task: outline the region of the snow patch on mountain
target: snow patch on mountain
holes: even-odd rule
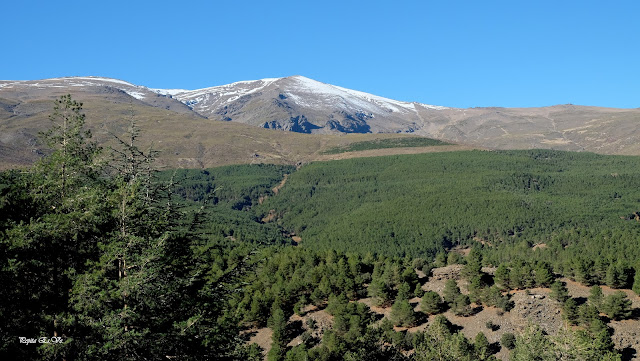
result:
[[[87,85],[102,85],[100,84],[92,83],[92,81],[104,82],[111,83],[133,87],[140,87],[133,84],[122,80],[110,78],[100,77],[64,77],[62,78],[53,78],[47,80],[61,80],[70,82],[79,81],[88,81]]]
[[[176,94],[176,98],[181,101],[190,101],[194,104],[200,103],[208,100],[212,97],[218,99],[223,97],[226,104],[234,101],[243,96],[251,94],[260,91],[281,78],[265,78],[265,79],[246,81],[241,81],[225,85],[218,86],[194,90]]]
[[[126,93],[131,96],[139,100],[141,100],[145,98],[145,94],[139,92],[131,91],[127,91],[125,90]]]
[[[135,85],[131,83],[122,80],[100,77],[62,77],[32,81],[13,81],[0,84],[0,87],[13,87],[18,86],[35,87],[40,89],[51,88],[81,87],[94,86],[110,86],[122,91],[137,99],[142,100],[150,91],[147,87]]]
[[[149,90],[155,93],[162,95],[166,95],[175,96],[182,93],[190,92],[192,90],[178,89],[163,89],[149,88]]]
[[[402,113],[417,112],[414,103],[399,101],[363,92],[324,83],[301,76],[292,77],[296,84],[294,88],[297,92],[319,95],[326,100],[333,102],[337,101],[344,103],[349,101],[369,112],[375,113],[379,113],[381,108],[388,112],[398,112]],[[423,106],[428,108],[441,110],[446,109],[446,107],[421,104]],[[305,104],[311,106],[320,106],[319,102],[314,104]],[[295,98],[300,99],[300,97]]]

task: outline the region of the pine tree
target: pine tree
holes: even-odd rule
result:
[[[516,337],[516,341],[514,349],[512,351],[510,359],[514,361],[538,361],[554,360],[553,345],[549,339],[540,328],[539,326],[530,324],[521,334]]]
[[[628,299],[626,293],[619,291],[606,297],[603,302],[602,307],[602,311],[608,315],[611,319],[618,320],[626,319],[630,317],[632,313],[632,302]]]
[[[287,321],[284,313],[280,307],[279,302],[278,304],[274,303],[271,314],[267,323],[268,327],[272,329],[272,337],[274,344],[286,345],[285,340],[286,334],[286,327]]]
[[[510,271],[504,263],[501,263],[496,270],[494,276],[496,284],[497,282],[501,287],[503,289],[509,289],[510,287],[510,282],[509,284],[510,276]]]
[[[550,267],[547,263],[539,262],[535,270],[535,282],[538,287],[548,287],[553,280],[553,275],[552,271]]]
[[[550,297],[555,300],[561,303],[563,303],[569,298],[568,291],[564,282],[557,281],[553,283],[552,283],[550,289],[551,287],[551,290]]]
[[[471,304],[469,296],[462,294],[458,294],[451,305],[451,309],[454,314],[458,316],[470,316],[473,310],[470,305]]]
[[[406,298],[398,298],[394,303],[392,307],[390,316],[394,324],[394,325],[406,327],[410,327],[414,325],[416,321],[416,317],[414,309]]]
[[[583,304],[578,307],[578,320],[580,324],[585,325],[589,327],[594,321],[599,320],[599,313],[598,309],[594,306],[590,304]]]
[[[640,266],[636,266],[635,268],[635,272],[634,281],[632,286],[632,290],[637,294],[640,295]]]
[[[442,308],[442,299],[439,294],[433,291],[426,291],[421,299],[420,308],[421,311],[427,314],[436,314],[440,312]]]
[[[590,292],[588,299],[589,303],[590,304],[598,309],[602,306],[602,302],[604,298],[602,290],[600,286],[595,285],[591,287]]]
[[[103,201],[107,186],[101,177],[100,149],[91,139],[91,133],[85,130],[81,104],[68,95],[57,99],[51,116],[52,126],[49,131],[41,135],[50,150],[49,154],[39,161],[29,170],[15,176],[16,185],[24,191],[15,192],[14,210],[9,219],[18,221],[7,223],[8,228],[1,230],[0,254],[9,256],[2,260],[0,279],[5,289],[0,306],[0,314],[11,323],[6,325],[17,336],[25,334],[62,337],[68,341],[63,344],[46,344],[39,347],[23,348],[12,339],[3,344],[13,349],[17,358],[31,359],[54,357],[65,357],[72,352],[72,337],[77,332],[69,302],[68,292],[77,274],[85,271],[87,259],[95,259],[98,251],[98,241],[103,231],[110,223],[108,205]],[[35,356],[34,352],[41,352],[45,355]]]
[[[607,270],[606,277],[606,284],[613,288],[623,288],[628,287],[630,277],[631,269],[621,262],[612,263]]]
[[[514,334],[509,332],[505,332],[501,337],[500,342],[501,345],[509,350],[511,350],[515,348],[516,344],[516,338]]]
[[[481,276],[482,261],[482,257],[480,253],[476,249],[472,249],[466,258],[466,263],[462,270],[462,274],[468,279],[470,279]]]
[[[476,335],[476,336],[474,340],[474,347],[478,356],[480,360],[486,360],[490,354],[490,344],[487,338],[484,333],[480,332]]]
[[[450,279],[446,281],[444,290],[443,291],[443,301],[451,306],[455,300],[458,295],[460,295],[460,290],[455,280],[451,279]]]
[[[572,325],[576,325],[579,317],[577,305],[576,301],[572,298],[568,298],[564,303],[563,308],[563,315],[565,319],[568,323]]]
[[[392,290],[389,284],[385,280],[382,276],[376,277],[374,278],[372,275],[372,280],[367,290],[370,297],[374,297],[376,305],[382,306],[383,305],[388,305],[392,299]]]
[[[182,219],[174,206],[170,190],[154,181],[153,152],[143,152],[136,146],[137,128],[131,121],[129,140],[124,142],[111,163],[112,169],[109,191],[102,196],[101,203],[110,207],[111,227],[103,231],[99,257],[87,263],[88,269],[77,276],[72,291],[71,303],[76,313],[78,327],[83,328],[84,337],[73,342],[81,357],[108,360],[137,359],[142,354],[152,358],[161,358],[178,354],[188,354],[205,359],[209,353],[227,357],[241,350],[241,341],[237,336],[238,317],[227,308],[228,290],[245,271],[248,257],[241,254],[223,256],[210,245],[201,246],[202,241],[196,234],[197,216],[179,229]],[[209,257],[216,258],[214,263]]]

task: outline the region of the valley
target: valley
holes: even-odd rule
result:
[[[0,334],[0,352],[18,359],[56,358],[117,360],[126,354],[163,358],[253,360],[533,360],[638,360],[640,260],[640,157],[543,149],[503,150],[498,147],[402,134],[301,134],[206,118],[164,93],[137,88],[118,89],[97,84],[89,92],[81,78],[87,123],[78,103],[66,96],[58,99],[54,113],[41,111],[48,102],[36,94],[33,99],[4,101],[3,165],[9,170],[0,173],[0,280],[6,287],[0,310],[8,331]],[[60,335],[65,343],[25,348],[15,342],[17,334]],[[141,101],[151,96],[164,97],[160,107]],[[38,281],[31,276],[46,273],[52,276]],[[44,86],[45,99],[56,86]],[[41,133],[46,124],[54,124],[48,133]],[[242,96],[258,93],[246,88]]]

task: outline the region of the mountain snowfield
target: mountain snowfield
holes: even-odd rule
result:
[[[290,77],[276,78],[268,78],[256,80],[240,81],[229,84],[193,90],[179,89],[160,89],[137,85],[122,80],[103,77],[67,77],[46,79],[35,81],[14,81],[0,80],[0,88],[6,87],[23,86],[39,88],[52,88],[102,86],[110,86],[125,92],[138,100],[142,100],[153,95],[151,93],[174,97],[187,105],[199,105],[203,109],[211,109],[216,106],[224,106],[240,98],[263,90],[274,83],[287,82],[290,86],[289,91],[284,93],[303,106],[318,107],[329,105],[351,108],[362,111],[377,112],[408,112],[415,111],[414,102],[403,102],[337,86],[320,82],[303,76],[295,75]],[[421,106],[432,109],[450,109],[443,106],[420,104]]]
[[[415,112],[414,103],[404,102],[377,96],[367,93],[344,88],[320,82],[301,76],[293,76],[285,78],[270,78],[251,81],[239,81],[231,84],[189,91],[178,92],[174,90],[162,90],[156,89],[157,93],[171,94],[184,103],[194,105],[205,103],[202,107],[207,109],[228,104],[242,97],[264,90],[275,83],[275,86],[286,84],[285,91],[282,98],[290,98],[298,105],[313,108],[321,108],[328,105],[340,107],[346,110],[354,110],[372,113],[378,112],[382,114],[390,112]],[[448,109],[445,107],[421,104],[422,106],[433,109]]]
[[[100,77],[75,77],[57,78],[34,81],[0,81],[0,88],[23,88],[28,87],[37,89],[56,88],[92,87],[101,86],[115,88],[143,102],[161,95],[178,100],[202,116],[217,120],[237,121],[265,127],[311,133],[342,132],[390,132],[415,131],[411,127],[419,118],[418,109],[445,110],[447,107],[399,101],[324,83],[301,76],[244,81],[195,90],[175,89],[159,89],[136,85],[122,80]],[[372,128],[367,121],[374,118],[389,119],[390,127],[374,124]],[[259,108],[258,114],[249,114],[243,108],[251,102],[253,113]],[[412,120],[407,128],[402,120],[396,118],[408,118]],[[264,114],[278,115],[275,119]]]

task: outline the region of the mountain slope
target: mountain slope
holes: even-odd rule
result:
[[[328,133],[332,132],[355,133],[370,133],[409,132],[420,120],[415,103],[402,102],[323,83],[300,76],[292,77],[239,82],[231,84],[176,94],[176,98],[188,105],[200,114],[215,119],[240,122],[272,129],[280,129],[306,133]],[[447,108],[420,104],[419,106],[428,109],[445,109]]]
[[[505,149],[532,148],[548,148],[579,151],[585,150],[609,154],[640,154],[640,109],[618,109],[584,106],[564,105],[536,108],[481,108],[461,109],[398,101],[315,81],[301,76],[241,82],[193,91],[174,93],[176,98],[189,106],[198,113],[211,119],[239,122],[269,128],[305,133],[408,133],[477,146]]]
[[[216,121],[205,118],[171,96],[170,91],[144,88],[116,80],[100,78],[64,78],[25,82],[0,82],[0,169],[30,165],[47,151],[38,138],[38,133],[49,128],[51,124],[48,118],[52,111],[54,99],[70,92],[73,98],[82,102],[88,128],[92,130],[96,141],[106,147],[115,144],[113,136],[124,134],[132,117],[142,130],[140,140],[143,149],[150,147],[160,151],[158,161],[161,166],[187,168],[212,167],[231,164],[262,163],[294,164],[332,156],[322,155],[323,151],[355,142],[386,138],[396,138],[403,135],[389,134],[312,135],[270,130],[240,123]],[[414,151],[441,151],[461,148],[456,146],[415,148]],[[338,154],[333,157],[345,158],[358,154]],[[403,149],[392,149],[383,153],[395,152]]]
[[[144,141],[163,151],[162,160],[173,166],[209,166],[234,163],[263,162],[292,163],[317,159],[319,154],[328,148],[392,135],[362,135],[358,137],[339,137],[345,133],[408,133],[476,147],[500,149],[547,148],[615,154],[640,155],[640,109],[615,109],[567,105],[537,108],[481,108],[461,109],[398,101],[315,81],[301,76],[240,82],[197,90],[169,89],[154,89],[115,79],[95,77],[76,77],[26,81],[0,81],[0,160],[4,167],[28,164],[37,159],[42,151],[37,141],[37,133],[49,127],[48,116],[52,109],[52,99],[70,93],[74,98],[83,102],[89,124],[100,142],[108,142],[111,133],[122,134],[128,118],[135,117],[143,128]],[[268,129],[288,130],[292,132],[275,132]],[[306,136],[294,133],[314,133]]]

